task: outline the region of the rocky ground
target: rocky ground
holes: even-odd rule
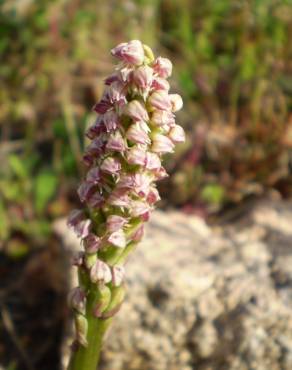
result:
[[[292,247],[291,243],[292,229],[292,203],[264,201],[254,204],[234,221],[211,227],[199,218],[177,212],[155,211],[148,226],[145,239],[127,265],[127,279],[128,291],[127,298],[110,331],[104,347],[101,370],[283,370],[292,370]],[[67,248],[76,249],[76,240],[64,227],[64,222],[60,221],[55,226],[56,231],[61,235]],[[65,349],[64,362],[68,353]]]

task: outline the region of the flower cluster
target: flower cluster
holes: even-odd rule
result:
[[[174,152],[175,144],[186,140],[182,127],[176,124],[174,113],[183,107],[182,98],[177,94],[170,94],[167,78],[172,74],[172,64],[168,59],[160,57],[155,59],[150,48],[136,39],[116,46],[110,53],[121,61],[114,73],[104,80],[106,87],[102,98],[93,108],[97,115],[96,121],[85,133],[91,141],[84,152],[84,164],[89,167],[85,178],[78,189],[79,198],[84,205],[83,210],[74,210],[69,217],[68,223],[82,240],[84,251],[79,254],[74,262],[87,278],[86,283],[81,279],[80,286],[71,293],[71,304],[79,314],[84,315],[89,287],[93,284],[112,287],[121,286],[124,270],[122,265],[126,257],[133,247],[143,236],[144,222],[149,219],[149,215],[155,204],[160,198],[156,186],[156,181],[165,178],[167,174],[161,163],[162,154]]]

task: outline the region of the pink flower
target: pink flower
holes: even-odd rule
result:
[[[95,123],[91,127],[90,126],[86,132],[86,136],[90,139],[92,140],[93,139],[97,136],[101,134],[101,133],[106,131],[106,130],[102,116],[98,116]]]
[[[126,103],[125,86],[124,85],[121,81],[117,80],[119,81],[114,81],[109,87],[107,93],[109,101],[113,104],[116,103],[120,103],[118,104],[122,105]]]
[[[128,208],[130,205],[130,198],[127,192],[127,190],[123,189],[115,189],[110,195],[108,199],[108,203],[113,206],[122,207]]]
[[[95,234],[91,233],[89,234],[88,234],[86,238],[83,239],[84,247],[86,252],[90,254],[96,253],[101,246],[101,238],[97,237]]]
[[[157,90],[152,93],[148,99],[148,103],[152,109],[166,110],[170,110],[172,106],[171,107],[171,103],[167,91],[163,90]]]
[[[143,173],[136,173],[134,176],[134,184],[133,189],[138,196],[143,197],[148,196],[146,195],[150,192],[149,191],[150,184],[152,180],[146,173],[142,172]]]
[[[108,238],[108,242],[115,246],[116,247],[120,248],[124,248],[126,245],[126,240],[125,233],[122,231],[124,230],[120,230],[113,232]]]
[[[169,111],[161,110],[155,110],[152,115],[151,118],[151,122],[158,126],[170,125],[170,126],[175,124],[174,114]]]
[[[161,154],[171,152],[173,152],[174,148],[174,144],[167,136],[160,134],[155,134],[153,137],[151,149],[153,152]]]
[[[126,148],[125,140],[119,131],[116,131],[110,135],[106,144],[106,149],[120,152],[124,152]]]
[[[86,154],[84,154],[82,159],[84,164],[88,167],[92,166],[94,162],[94,159],[92,155],[88,153]]]
[[[183,102],[181,96],[178,94],[170,94],[169,97],[171,104],[172,108],[172,112],[175,112],[179,110],[183,107]]]
[[[101,171],[102,171],[111,175],[116,175],[120,172],[121,168],[121,164],[120,161],[113,157],[107,157],[102,163],[100,167]]]
[[[126,65],[122,67],[119,72],[121,77],[121,80],[126,83],[130,81],[132,73],[134,69],[134,67],[130,65]]]
[[[86,154],[89,155],[93,155],[98,156],[104,152],[105,144],[103,137],[99,136],[90,143],[86,149]]]
[[[145,202],[136,200],[131,202],[131,215],[134,217],[140,217],[144,220],[146,220],[149,218],[150,208],[149,204]]]
[[[147,151],[146,162],[146,168],[150,170],[156,169],[160,168],[161,164],[161,161],[159,157],[156,153],[148,152]]]
[[[90,219],[82,219],[77,222],[74,225],[72,222],[72,218],[71,221],[68,222],[68,225],[73,228],[74,231],[78,237],[83,239],[84,238],[90,233],[91,223],[92,223]]]
[[[130,164],[135,165],[139,165],[144,166],[146,162],[146,153],[144,149],[137,147],[131,147],[127,153],[127,162]]]
[[[68,217],[67,224],[70,227],[75,227],[79,222],[84,220],[85,216],[83,211],[78,209],[73,209]]]
[[[125,114],[129,116],[135,121],[143,121],[147,122],[149,119],[149,117],[144,105],[137,100],[132,100],[125,108]]]
[[[152,83],[151,87],[155,90],[162,90],[169,91],[170,87],[168,81],[160,77],[155,77],[152,82]]]
[[[77,191],[78,194],[81,201],[82,202],[86,202],[95,191],[95,184],[91,182],[84,181],[79,187]]]
[[[128,174],[121,176],[121,177],[117,185],[117,189],[129,189],[134,190],[137,194],[138,195],[142,197],[146,195],[148,195],[147,194],[149,190],[149,185],[151,181],[151,179],[147,174],[142,172],[143,173]]]
[[[104,198],[99,192],[95,192],[87,201],[88,206],[92,208],[97,208],[101,207],[104,203],[105,199]]]
[[[168,177],[168,175],[164,167],[161,166],[161,167],[153,172],[155,176],[155,180],[158,181],[163,179],[167,177]]]
[[[90,278],[93,283],[97,283],[99,281],[105,281],[103,282],[108,283],[110,282],[112,278],[111,271],[108,265],[102,261],[98,259],[92,267],[91,266],[90,273]]]
[[[112,83],[120,80],[119,77],[118,73],[114,73],[112,74],[104,80],[105,85],[111,85]]]
[[[127,139],[133,142],[133,143],[142,144],[150,144],[150,139],[148,135],[142,122],[137,122],[133,124],[132,124],[128,130],[127,129],[126,135]]]
[[[98,167],[92,167],[87,174],[86,178],[86,182],[88,183],[99,184],[101,183],[101,177],[100,168]]]
[[[139,67],[134,71],[132,76],[134,84],[143,91],[149,89],[152,83],[153,75],[153,69],[150,67],[146,65],[145,66],[141,66]]]
[[[170,60],[166,58],[160,57],[159,57],[154,61],[153,66],[154,71],[158,74],[158,76],[163,78],[167,78],[171,75],[172,71],[172,64]]]
[[[122,43],[118,45],[118,46],[111,50],[112,55],[127,63],[133,64],[136,65],[141,65],[144,59],[144,51],[142,43],[138,40],[133,40],[127,43]]]
[[[94,105],[93,110],[97,112],[97,113],[104,114],[107,110],[111,108],[112,105],[111,104],[109,100],[105,97],[103,97],[99,102]]]
[[[116,130],[119,124],[119,118],[117,113],[113,110],[109,110],[104,114],[103,119],[104,125],[106,129],[107,132],[110,132]]]
[[[152,205],[154,204],[161,199],[158,191],[155,187],[151,187],[151,188],[148,194],[147,199],[146,199],[149,204]]]
[[[121,216],[115,215],[109,215],[106,221],[107,229],[108,232],[113,232],[117,231],[123,227],[128,221],[127,219]]]
[[[178,125],[174,125],[170,130],[168,134],[168,136],[174,143],[178,143],[186,141],[185,140],[185,135],[184,131],[182,127]]]

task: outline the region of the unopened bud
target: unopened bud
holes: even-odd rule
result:
[[[88,329],[88,323],[86,318],[81,314],[76,314],[74,319],[76,331],[77,340],[82,346],[87,347],[88,345],[87,337]]]

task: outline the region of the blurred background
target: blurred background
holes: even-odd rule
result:
[[[172,176],[159,185],[163,200],[160,207],[175,207],[208,220],[213,220],[251,200],[273,193],[284,199],[292,196],[292,114],[292,0],[286,0],[219,0],[140,0],[134,1],[118,0],[1,0],[0,5],[0,159],[2,164],[0,168],[0,276],[3,283],[13,266],[22,266],[22,261],[41,247],[57,244],[51,226],[54,220],[68,214],[77,202],[76,187],[83,173],[80,159],[83,151],[85,126],[93,121],[92,105],[101,97],[104,77],[114,68],[109,50],[120,42],[138,38],[153,48],[156,54],[169,57],[173,61],[172,91],[180,93],[184,100],[184,110],[177,116],[187,133],[187,143],[180,145],[176,154],[166,159],[166,167]],[[9,277],[9,281],[18,274],[15,270]],[[33,265],[33,273],[39,269]]]

